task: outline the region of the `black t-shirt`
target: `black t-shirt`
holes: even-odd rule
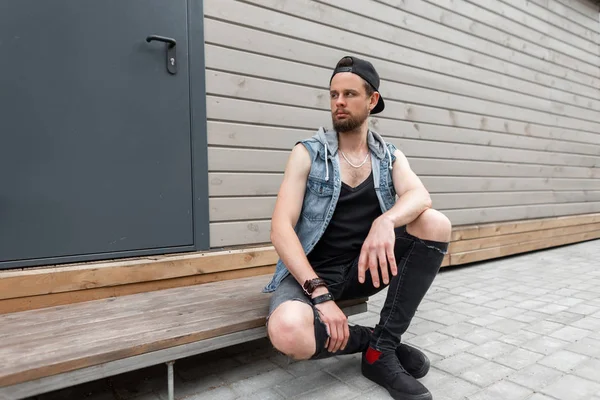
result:
[[[313,268],[317,269],[322,266],[342,265],[352,261],[358,257],[364,241],[370,230],[373,221],[382,214],[380,206],[374,187],[372,171],[368,178],[355,188],[342,183],[340,196],[331,220],[325,232],[317,244],[307,257]]]

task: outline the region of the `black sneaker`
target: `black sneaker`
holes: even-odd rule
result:
[[[367,378],[387,389],[391,396],[396,400],[433,400],[432,395],[425,386],[424,386],[406,371],[400,363],[395,352],[383,352],[376,361],[371,364],[366,360],[366,352],[363,353],[361,367],[362,374]]]
[[[430,361],[424,353],[417,349],[402,342],[395,352],[401,364],[409,374],[411,374],[414,378],[419,379],[425,376],[428,372],[430,368]]]
[[[404,368],[407,372],[417,379],[423,378],[429,372],[430,366],[430,361],[424,353],[417,349],[402,342],[396,350],[396,355]],[[361,351],[366,351],[370,342],[370,335],[374,332],[374,328],[356,325],[356,326],[351,327],[361,332],[360,341],[362,341],[362,345]]]

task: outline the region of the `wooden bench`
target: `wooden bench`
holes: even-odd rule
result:
[[[173,364],[175,360],[266,336],[265,322],[270,295],[261,292],[271,275],[254,277],[181,287],[0,315],[0,399],[15,400],[134,370],[167,362],[168,391],[170,400],[174,397],[173,376]],[[366,311],[366,299],[339,302],[347,316]]]

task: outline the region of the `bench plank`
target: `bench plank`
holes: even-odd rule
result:
[[[72,328],[94,322],[109,321],[118,318],[132,318],[136,315],[156,310],[163,312],[177,307],[195,304],[210,300],[214,300],[215,290],[230,293],[229,299],[246,298],[250,294],[261,294],[256,281],[245,279],[247,280],[225,281],[219,284],[205,284],[201,292],[193,290],[194,286],[175,289],[149,292],[133,295],[93,301],[75,304],[9,314],[0,315],[0,338],[9,337],[14,337],[14,330],[26,326],[27,330],[26,335],[40,332],[45,335],[49,326],[55,328],[63,324]],[[113,311],[119,309],[119,314]],[[64,309],[70,310],[67,314]]]
[[[268,295],[260,292],[268,277],[258,277],[179,288],[58,307],[9,314],[0,318],[0,334],[4,337],[0,346],[0,359],[4,361],[0,366],[0,385],[7,385],[114,360],[260,326],[264,322],[268,307]],[[40,324],[45,328],[37,332],[29,333],[29,324]],[[60,318],[59,314],[67,315],[67,319],[52,324],[53,318]],[[141,314],[137,312],[141,301],[143,305]],[[76,317],[70,319],[72,309]]]
[[[55,375],[0,388],[0,400],[9,400],[22,399],[44,393],[124,373],[167,362],[250,341],[266,337],[266,330],[264,326],[244,331],[237,332],[219,337],[191,343],[131,357]]]

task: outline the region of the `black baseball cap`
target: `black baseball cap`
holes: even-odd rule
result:
[[[336,66],[331,77],[330,82],[337,73],[344,72],[350,72],[359,76],[367,82],[375,91],[379,92],[380,78],[372,63],[368,61],[352,56],[345,56],[337,63],[339,65],[342,60],[349,60],[341,64],[343,64],[343,66]],[[371,114],[377,114],[384,110],[386,106],[380,92],[380,96],[378,102],[371,112]],[[351,64],[349,65],[344,65],[345,64]]]

